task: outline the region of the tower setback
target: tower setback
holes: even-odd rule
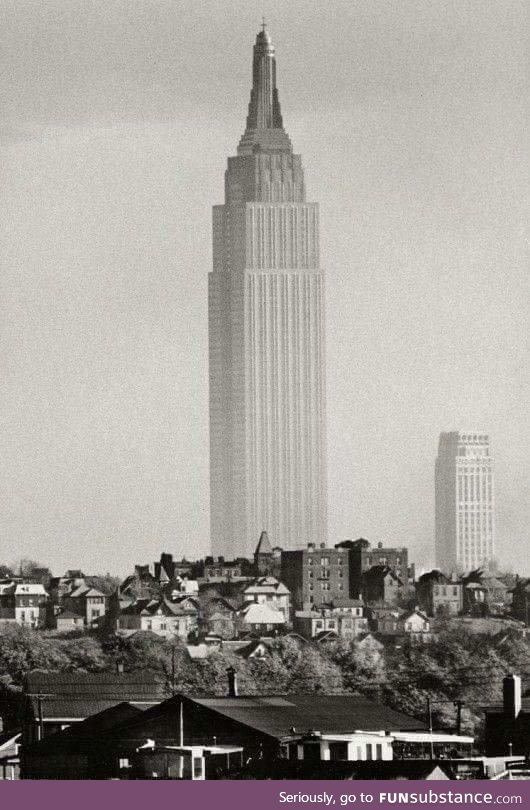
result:
[[[212,553],[250,556],[262,530],[267,530],[274,544],[288,549],[326,541],[326,507],[324,370],[323,277],[319,263],[319,238],[318,204],[306,201],[302,157],[293,153],[291,142],[284,129],[276,83],[275,51],[265,26],[256,39],[253,58],[253,82],[245,131],[234,157],[229,157],[225,178],[225,203],[213,208],[213,269],[209,277],[210,482]]]

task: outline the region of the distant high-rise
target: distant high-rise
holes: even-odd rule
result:
[[[229,556],[250,555],[262,530],[267,530],[274,544],[288,549],[326,541],[323,278],[319,265],[318,205],[306,202],[301,156],[293,154],[291,142],[283,126],[277,89],[275,51],[265,25],[256,38],[253,61],[253,82],[246,126],[235,157],[229,157],[225,180],[225,203],[213,208],[213,270],[209,276],[210,491],[212,552]]]
[[[435,538],[436,564],[438,568],[447,572],[454,570],[468,570],[481,567],[487,568],[495,557],[494,526],[493,460],[490,454],[489,436],[475,433],[449,432],[440,434],[438,453],[435,466]]]

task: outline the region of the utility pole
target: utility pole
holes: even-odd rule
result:
[[[430,740],[430,759],[433,760],[434,758],[434,746],[432,737],[433,733],[433,725],[432,712],[431,701],[430,697],[427,697],[427,704],[428,720]]]
[[[455,704],[457,708],[457,715],[456,730],[458,735],[462,734],[461,733],[462,727],[462,716],[463,700],[455,700]]]

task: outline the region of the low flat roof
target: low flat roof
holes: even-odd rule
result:
[[[469,736],[450,734],[435,732],[431,733],[427,732],[417,732],[412,731],[408,732],[392,732],[392,736],[396,741],[427,743],[445,743],[474,744],[474,738]]]

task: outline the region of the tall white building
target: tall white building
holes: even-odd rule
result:
[[[319,217],[317,204],[306,201],[301,155],[293,154],[291,142],[283,127],[277,89],[275,51],[265,25],[255,41],[253,60],[253,82],[245,131],[234,157],[229,157],[225,178],[225,203],[213,208],[213,270],[209,275],[210,479],[211,495],[211,537],[213,554],[250,556],[263,529],[267,531],[275,544],[287,549],[326,541],[326,507],[324,371],[323,278],[319,263]]]
[[[493,460],[490,454],[489,436],[479,433],[448,432],[440,434],[438,453],[435,466],[435,546],[437,567],[443,571],[468,570],[481,567],[486,569],[494,558],[495,550]]]

